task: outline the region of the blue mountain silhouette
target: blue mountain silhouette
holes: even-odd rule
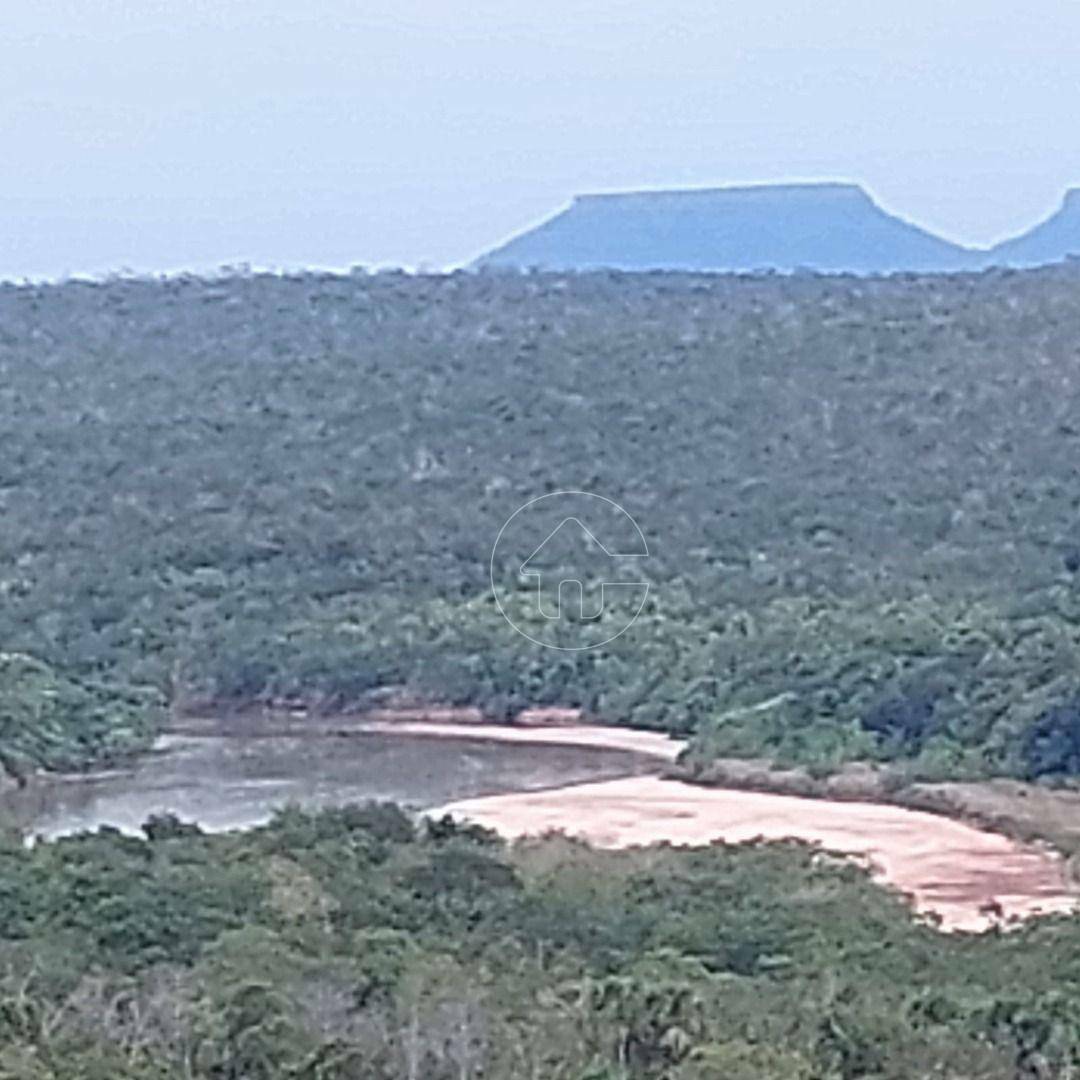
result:
[[[474,267],[582,271],[597,269],[744,272],[763,271],[874,274],[882,273],[979,271],[993,266],[1032,267],[1080,256],[1080,188],[1068,192],[1059,211],[1024,234],[987,250],[959,246],[883,210],[859,185],[844,183],[804,183],[577,196],[568,208],[478,259]]]
[[[1053,215],[1024,234],[1000,244],[991,250],[988,257],[990,262],[998,265],[1020,267],[1043,265],[1062,261],[1069,257],[1080,257],[1080,189],[1072,189],[1067,193],[1061,206]]]
[[[884,211],[857,184],[815,183],[578,196],[567,210],[482,257],[477,266],[580,270],[607,268],[630,270],[667,269],[715,271],[798,270],[869,273],[909,270],[934,271],[969,269],[979,266],[986,254],[958,246]]]

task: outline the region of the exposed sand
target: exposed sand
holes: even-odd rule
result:
[[[629,751],[673,763],[685,744],[656,732],[602,726],[542,724],[527,726],[485,724],[480,722],[448,722],[425,720],[377,720],[364,723],[355,730],[384,734],[402,734],[423,736],[491,739],[504,742],[594,747]]]
[[[482,798],[451,804],[438,810],[480,824],[512,838],[555,830],[585,839],[596,846],[616,848],[666,841],[678,845],[701,845],[719,839],[729,842],[764,839],[795,838],[821,844],[827,849],[868,858],[880,879],[910,896],[917,911],[937,913],[945,930],[984,930],[1003,917],[985,910],[985,905],[996,903],[1005,919],[1072,909],[1077,899],[1067,889],[1059,856],[941,816],[875,803],[843,802],[706,788],[657,777],[637,777],[545,791]]]
[[[917,911],[937,914],[944,929],[979,931],[1008,920],[1073,909],[1079,899],[1069,887],[1062,857],[1044,848],[1028,845],[942,815],[880,803],[812,798],[694,785],[658,776],[639,776],[532,792],[484,797],[449,804],[431,813],[447,813],[490,827],[509,838],[560,831],[603,847],[625,847],[666,841],[678,845],[704,845],[714,841],[796,838],[867,860],[880,880],[909,895]],[[394,705],[359,716],[319,722],[321,732],[345,735],[358,732],[606,748],[633,752],[655,761],[657,772],[676,759],[684,744],[660,733],[580,723],[580,713],[572,709],[531,709],[519,715],[514,725],[487,723],[476,709]],[[302,730],[310,735],[312,721],[304,716]],[[986,794],[991,785],[969,785]]]
[[[917,911],[937,914],[944,929],[979,931],[1006,920],[1074,909],[1077,899],[1066,882],[1063,860],[1055,853],[938,815],[877,803],[804,798],[747,791],[709,788],[651,775],[565,787],[552,790],[487,797],[449,804],[433,813],[449,814],[489,827],[509,838],[557,831],[584,839],[597,846],[617,848],[665,841],[677,845],[703,845],[715,841],[795,838],[866,859],[880,880],[909,895]],[[529,727],[417,721],[390,721],[363,725],[367,729],[420,735],[470,737],[508,741],[610,747],[635,751],[672,762],[683,745],[660,734],[607,727],[545,725]]]

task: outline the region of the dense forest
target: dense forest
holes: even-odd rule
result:
[[[293,703],[324,710],[361,708],[387,691],[477,706],[504,718],[526,704],[579,706],[596,719],[693,734],[693,756],[756,756],[828,770],[853,759],[899,762],[913,776],[1063,776],[1080,771],[1080,482],[1080,270],[1067,266],[1037,271],[881,278],[659,274],[250,275],[0,286],[0,648],[0,750],[6,771],[100,759],[145,742],[166,711]],[[567,487],[599,493],[626,507],[648,538],[649,603],[631,629],[603,648],[563,653],[533,645],[502,619],[489,587],[489,556],[502,523],[528,499]],[[528,608],[527,584],[510,602]]]
[[[27,849],[0,844],[0,1072],[4,1080],[269,1080],[855,1080],[862,1077],[1015,1080],[1074,1076],[1080,1064],[1080,954],[1071,920],[1049,918],[1008,933],[943,936],[849,862],[794,843],[600,853],[554,837],[509,849],[481,831],[436,819],[419,828],[393,806],[369,805],[309,815],[286,809],[270,825],[245,834],[208,836],[167,816],[147,821],[143,839],[105,830]]]

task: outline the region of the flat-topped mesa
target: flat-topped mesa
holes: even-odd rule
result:
[[[1067,191],[1061,205],[1051,216],[1022,235],[1006,241],[993,248],[987,257],[994,264],[1022,267],[1043,265],[1060,262],[1071,257],[1080,257],[1080,188],[1074,188]]]
[[[708,189],[578,195],[566,210],[478,260],[478,266],[529,269],[582,270],[608,268],[626,270],[755,271],[760,270],[871,273],[976,269],[984,256],[935,236],[882,210],[862,188],[855,184],[826,182],[751,186]]]
[[[799,201],[816,204],[835,203],[874,205],[868,193],[859,185],[844,182],[802,183],[745,185],[716,188],[587,193],[574,196],[573,205],[590,206],[594,205],[627,209],[699,210],[712,204],[719,207],[729,204],[781,205]]]

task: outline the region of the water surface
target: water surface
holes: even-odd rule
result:
[[[194,730],[162,736],[155,750],[126,768],[82,776],[64,776],[41,781],[29,789],[8,793],[1,801],[6,815],[29,834],[49,838],[110,825],[135,834],[150,815],[167,811],[210,830],[251,827],[267,821],[277,808],[290,804],[316,808],[369,800],[391,800],[418,811],[458,800],[517,791],[532,791],[585,781],[656,772],[656,760],[626,750],[546,744],[514,744],[460,737],[437,737],[352,731],[342,734],[310,732],[226,734]]]

